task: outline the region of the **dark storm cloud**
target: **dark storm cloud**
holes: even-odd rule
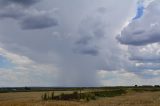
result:
[[[1,9],[0,10],[0,18],[2,19],[9,18],[14,19],[18,19],[25,15],[23,10],[21,9],[23,8],[20,8],[16,7],[18,8],[11,7],[7,7],[9,8]]]
[[[160,32],[155,30],[154,31],[151,29],[148,31],[140,31],[130,32],[128,33],[125,29],[121,32],[121,36],[117,37],[117,38],[122,44],[131,45],[139,46],[144,45],[150,44],[158,42],[160,42]]]
[[[0,0],[0,5],[4,6],[4,5],[17,4],[18,5],[29,6],[36,3],[36,2],[40,2],[42,0]]]
[[[92,47],[88,48],[90,47],[87,47],[83,48],[79,48],[73,51],[76,53],[83,54],[84,55],[97,56],[99,53],[98,49],[93,47],[91,48]]]
[[[79,29],[78,33],[80,36],[75,43],[75,50],[74,52],[78,53],[84,55],[82,54],[86,55],[97,56],[99,53],[99,49],[97,48],[97,44],[94,42],[98,42],[103,39],[106,34],[105,29],[106,28],[105,24],[101,21],[100,22],[100,17],[98,15],[102,12],[97,11],[93,16],[94,17],[88,17],[82,21],[79,27]],[[98,19],[99,17],[99,21]]]
[[[139,56],[135,57],[137,56],[135,56],[130,57],[132,58],[128,58],[132,61],[142,62],[145,63],[160,63],[160,57],[158,56],[147,56],[149,57],[145,56],[144,57],[142,56],[137,57]]]
[[[74,49],[74,52],[77,53],[86,55],[97,56],[99,53],[98,48],[97,48],[93,45],[90,43],[93,41],[93,37],[89,36],[87,36],[80,38],[76,43],[75,41],[76,49]]]
[[[132,21],[129,25],[122,30],[121,33],[117,38],[120,42],[120,43],[128,45],[133,45],[137,46],[150,44],[160,42],[160,29],[159,31],[160,23],[160,12],[159,8],[160,2],[157,0],[156,0],[147,7],[144,13],[144,15],[137,19],[133,20]]]
[[[22,28],[23,29],[28,30],[41,29],[50,27],[58,25],[58,21],[55,19],[51,17],[49,17],[45,15],[40,15],[42,16],[31,16],[23,19],[20,24]]]
[[[85,50],[82,50],[81,53],[86,54],[92,55],[93,56],[97,56],[98,54],[98,50],[96,49],[89,49]]]
[[[52,13],[49,12],[44,10],[39,10],[35,8],[32,5],[36,3],[36,2],[40,2],[42,0],[1,0],[0,3],[1,7],[0,8],[0,18],[2,19],[11,18],[9,19],[14,19],[20,24],[21,28],[26,30],[37,29],[42,29],[52,27],[58,25],[58,21],[52,16],[51,17]]]

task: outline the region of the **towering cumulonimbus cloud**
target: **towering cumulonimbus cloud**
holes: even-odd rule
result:
[[[122,44],[127,46],[128,48],[129,57],[128,60],[135,64],[133,65],[135,70],[137,70],[136,74],[137,73],[145,78],[152,78],[156,76],[158,77],[160,68],[159,69],[160,63],[160,29],[159,31],[160,25],[160,14],[159,16],[160,10],[160,1],[158,0],[153,0],[151,1],[146,3],[148,5],[143,5],[145,4],[145,1],[143,1],[139,8],[139,6],[138,5],[137,14],[132,20],[131,20],[127,26],[123,28],[120,34],[116,37],[118,41]]]
[[[160,42],[160,29],[159,31],[160,23],[160,12],[159,5],[160,7],[160,2],[159,0],[155,0],[155,1],[151,3],[146,7],[144,11],[145,11],[143,15],[140,17],[131,21],[121,32],[121,33],[117,38],[120,42],[120,43],[128,45],[135,45],[133,46],[145,45],[153,43],[157,43]]]

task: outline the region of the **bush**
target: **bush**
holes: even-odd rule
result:
[[[96,97],[94,93],[90,93],[90,97],[92,100],[96,100]]]
[[[79,100],[80,98],[80,94],[77,93],[79,92],[74,92],[71,94],[65,94],[63,93],[59,96],[54,96],[54,99],[59,100]]]
[[[54,90],[51,94],[51,98],[53,101],[54,97]]]
[[[63,93],[61,93],[61,95],[59,97],[60,100],[65,98],[65,94]]]
[[[46,93],[42,94],[41,98],[43,99],[41,100],[48,100],[48,95],[49,94]]]
[[[80,94],[76,91],[72,93],[74,94],[72,95],[76,100],[80,100]]]
[[[54,95],[54,90],[51,94],[47,93],[42,94],[41,99],[44,100],[53,100],[55,96]]]
[[[87,102],[91,100],[96,100],[96,97],[94,93],[84,93],[82,97],[84,97],[81,99],[85,99]]]
[[[90,100],[89,96],[86,96],[86,101],[89,102]]]

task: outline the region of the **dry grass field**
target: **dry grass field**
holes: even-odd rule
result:
[[[100,98],[96,100],[93,100],[89,102],[71,101],[42,101],[41,98],[42,93],[45,93],[43,92],[20,92],[16,93],[0,93],[0,106],[160,106],[160,92],[143,92],[139,93],[135,92],[131,92],[124,95],[115,97],[107,98]],[[57,95],[63,92],[61,91],[57,91],[56,90],[55,95]],[[70,93],[73,91],[65,91],[65,93]]]

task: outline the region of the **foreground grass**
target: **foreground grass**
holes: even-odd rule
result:
[[[0,106],[159,106],[160,104],[160,92],[131,92],[127,94],[121,96],[113,97],[109,98],[109,97],[104,98],[100,98],[96,100],[88,102],[72,101],[42,101],[40,96],[44,92],[21,92],[19,93],[6,93],[0,94]],[[59,94],[62,92],[55,92],[55,94]],[[66,92],[64,93],[69,93],[72,91],[68,92],[70,91]]]

